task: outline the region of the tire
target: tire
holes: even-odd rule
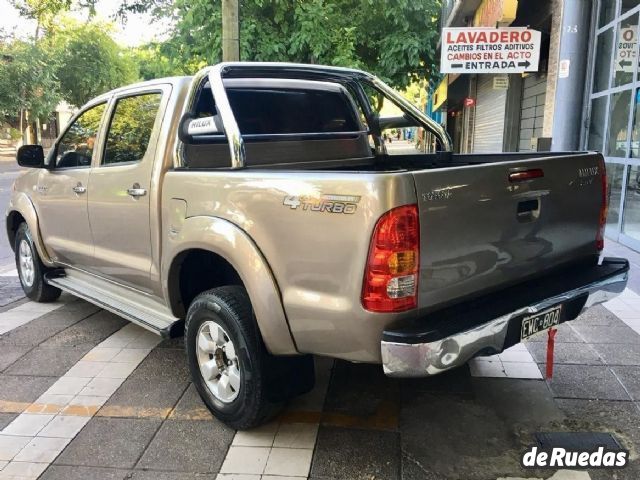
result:
[[[239,286],[224,286],[207,291],[196,297],[189,307],[185,324],[185,344],[188,363],[193,382],[201,397],[214,416],[232,428],[240,430],[252,428],[264,423],[277,414],[288,398],[312,389],[314,380],[313,363],[311,356],[277,357],[268,353],[262,339],[253,314],[249,298],[244,288]]]
[[[59,298],[61,294],[61,290],[46,283],[44,279],[44,274],[49,270],[43,264],[35,247],[31,233],[26,223],[22,222],[18,228],[16,234],[14,247],[16,263],[17,268],[21,285],[26,296],[33,301],[44,303],[54,301]]]

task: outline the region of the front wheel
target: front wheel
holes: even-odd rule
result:
[[[189,367],[194,384],[204,402],[216,417],[231,427],[237,429],[248,429],[264,423],[277,413],[288,398],[311,388],[313,384],[313,363],[311,357],[275,357],[267,352],[253,315],[249,298],[244,288],[239,286],[226,286],[212,289],[199,295],[189,307],[185,327],[185,344]],[[307,379],[301,385],[300,378]]]
[[[15,256],[18,273],[23,290],[26,296],[32,300],[38,302],[51,302],[57,299],[61,294],[61,290],[46,283],[44,276],[47,270],[40,259],[33,241],[32,235],[26,223],[22,223],[17,230],[15,240]]]

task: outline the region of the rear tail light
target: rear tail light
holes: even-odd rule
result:
[[[599,224],[596,236],[596,247],[598,251],[602,251],[604,247],[604,237],[608,208],[608,195],[606,166],[603,157],[600,157],[599,162],[599,167],[601,182],[601,196],[602,194],[599,216]]]
[[[365,309],[375,312],[399,312],[417,307],[417,289],[419,266],[419,227],[418,208],[416,204],[399,207],[391,210],[383,215],[376,224],[371,242],[367,264],[364,278],[362,296],[362,304]]]

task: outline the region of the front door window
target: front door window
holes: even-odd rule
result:
[[[80,115],[67,130],[61,139],[58,143],[55,159],[55,168],[72,168],[89,167],[90,165],[101,120],[106,108],[106,102],[89,109]]]

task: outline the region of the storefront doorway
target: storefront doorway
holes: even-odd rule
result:
[[[585,141],[586,149],[602,151],[606,159],[610,199],[606,235],[636,250],[640,250],[640,82],[638,76],[638,28],[640,13],[640,0],[598,0],[595,12],[595,34],[593,38],[590,93],[589,101],[588,129]]]

